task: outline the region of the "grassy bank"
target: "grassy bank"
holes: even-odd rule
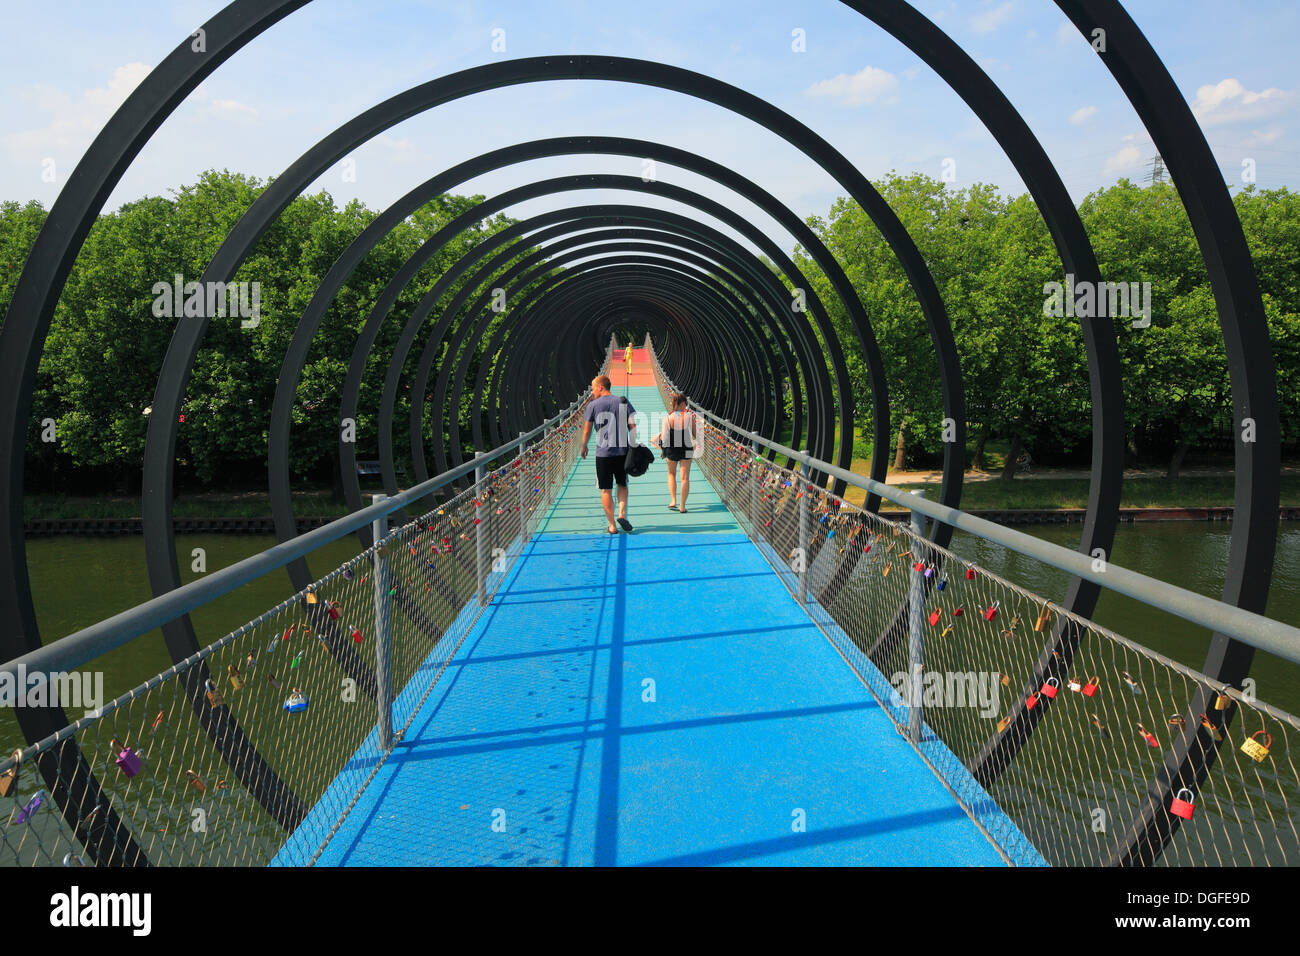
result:
[[[1088,479],[1035,477],[1004,482],[999,479],[968,481],[963,488],[962,507],[967,510],[1086,508]],[[1187,477],[1174,481],[1158,477],[1126,478],[1121,506],[1128,508],[1192,508],[1232,506],[1233,479],[1229,477]],[[127,518],[140,516],[140,500],[134,497],[91,498],[50,495],[28,495],[25,499],[25,517],[29,520],[45,518]],[[266,492],[188,494],[176,498],[174,516],[186,518],[223,517],[268,517],[272,513]],[[347,513],[346,503],[328,490],[304,490],[293,494],[295,515],[307,517],[336,517]],[[1300,476],[1286,474],[1282,479],[1282,506],[1300,507]],[[924,488],[937,495],[938,483],[899,485],[905,489]],[[865,494],[851,487],[847,499],[860,504]],[[863,463],[855,463],[856,472]]]
[[[111,497],[97,498],[72,496],[29,494],[24,499],[25,520],[53,519],[137,518],[141,516],[141,503],[139,497]],[[174,506],[174,517],[185,518],[228,517],[269,517],[272,512],[267,492],[226,493],[203,493],[177,496]],[[307,517],[338,517],[350,511],[345,502],[330,491],[309,490],[293,493],[293,507],[296,515]]]

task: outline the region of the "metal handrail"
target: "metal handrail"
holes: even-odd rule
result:
[[[690,408],[708,420],[792,460],[810,470],[820,472],[950,526],[979,537],[1166,612],[1300,665],[1300,629],[1102,560],[1103,571],[1094,570],[1094,558],[924,498],[846,470],[770,440],[734,424],[689,401]],[[674,391],[679,391],[659,365],[652,347],[650,357],[667,385]]]
[[[475,471],[486,462],[503,457],[570,415],[581,403],[581,395],[567,408],[531,430],[506,443],[400,493],[352,513],[117,614],[7,662],[0,669],[0,674],[9,674],[13,694],[34,679],[39,683],[48,680],[48,675],[78,667],[295,560],[435,492],[450,483]],[[0,688],[0,706],[10,706],[9,695]]]

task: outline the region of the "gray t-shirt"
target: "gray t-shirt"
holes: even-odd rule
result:
[[[592,400],[589,404],[585,419],[594,423],[597,457],[613,457],[626,456],[629,447],[627,439],[628,423],[635,410],[633,406],[623,398],[611,393]]]

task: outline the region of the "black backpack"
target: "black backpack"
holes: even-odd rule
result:
[[[645,446],[640,444],[630,447],[625,463],[625,472],[632,477],[639,477],[644,475],[654,460],[654,454]]]
[[[654,454],[644,445],[637,444],[630,446],[625,459],[625,473],[632,477],[639,477],[644,475],[654,460]],[[624,406],[629,405],[627,400],[624,396],[621,401]]]

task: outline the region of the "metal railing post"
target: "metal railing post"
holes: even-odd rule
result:
[[[393,743],[392,712],[393,696],[391,673],[390,588],[388,563],[379,544],[388,532],[388,515],[381,515],[372,522],[373,540],[377,546],[374,553],[373,562],[375,621],[375,672],[377,715],[376,732],[380,748],[385,752],[392,749]],[[372,498],[372,504],[377,504],[388,497],[384,494],[374,494]]]
[[[528,521],[528,503],[524,485],[532,481],[525,482],[527,468],[526,470],[525,452],[528,445],[524,439],[525,434],[522,430],[519,434],[520,442],[518,453],[519,468],[517,468],[516,485],[517,499],[520,517],[520,534],[521,546],[527,544],[529,540]]]
[[[476,514],[475,534],[476,570],[476,583],[479,606],[484,608],[487,604],[485,566],[486,545],[484,536],[483,519],[483,514]],[[475,455],[475,498],[477,502],[480,498],[485,477],[484,454],[480,452]],[[476,512],[483,513],[484,509],[480,506]]]
[[[909,575],[909,658],[911,674],[909,708],[909,736],[912,741],[919,744],[922,738],[923,711],[922,705],[924,618],[924,574],[912,571]],[[925,562],[926,556],[924,541],[926,533],[926,518],[919,511],[911,510],[911,526],[917,541],[912,545],[917,562]],[[911,493],[924,498],[923,490],[916,490]]]
[[[798,599],[801,604],[806,604],[808,599],[808,587],[807,572],[809,537],[809,509],[807,496],[804,492],[804,481],[802,465],[796,465],[796,472],[798,483],[795,487],[796,499],[798,506],[798,543],[800,562],[798,572]]]
[[[759,447],[757,441],[750,441],[751,460],[749,464],[751,479],[751,507],[750,512],[752,537],[756,544],[760,538],[758,517],[759,513],[759,488],[758,469]]]

